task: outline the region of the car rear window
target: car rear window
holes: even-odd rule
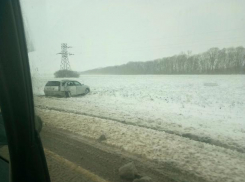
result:
[[[50,81],[45,85],[48,86],[60,86],[60,82],[58,81]]]

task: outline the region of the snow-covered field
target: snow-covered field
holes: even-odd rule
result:
[[[228,75],[224,76],[220,75],[201,75],[185,76],[181,75],[169,76],[83,76],[77,80],[91,87],[91,91],[88,95],[69,98],[65,98],[45,97],[43,91],[44,86],[48,80],[54,80],[51,75],[33,76],[33,86],[35,97],[36,112],[40,115],[46,124],[61,128],[89,138],[98,139],[103,133],[107,139],[104,143],[155,161],[162,162],[166,165],[195,175],[209,181],[244,181],[245,177],[244,169],[245,167],[245,76],[241,75]]]
[[[77,80],[91,87],[91,93],[85,96],[69,98],[55,98],[35,97],[35,104],[40,107],[46,107],[76,113],[84,114],[113,120],[129,124],[150,128],[160,131],[164,131],[168,133],[172,133],[195,140],[239,151],[245,153],[245,76],[241,75],[195,75],[191,76],[187,75],[177,75],[169,76],[165,75],[159,76],[103,76],[82,76]],[[35,95],[44,95],[43,90],[45,83],[49,80],[55,80],[49,75],[35,77],[33,86]]]

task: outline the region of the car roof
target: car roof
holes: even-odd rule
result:
[[[64,79],[66,80],[61,80],[61,82],[74,81],[78,81],[76,80],[72,80]]]
[[[72,81],[76,81],[78,80],[73,80],[66,79],[62,80],[51,80],[47,82],[54,82],[52,81],[57,82],[65,82]]]

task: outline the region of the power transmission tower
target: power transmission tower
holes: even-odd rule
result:
[[[71,69],[68,56],[71,55],[75,55],[70,53],[69,53],[67,49],[69,48],[73,48],[71,46],[67,46],[67,43],[62,43],[61,46],[61,52],[56,54],[60,54],[62,55],[61,59],[60,70],[69,70]]]

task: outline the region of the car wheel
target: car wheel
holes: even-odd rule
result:
[[[66,92],[65,94],[67,98],[71,97],[71,93],[70,92]]]
[[[85,94],[88,94],[90,91],[88,88],[85,90]]]

